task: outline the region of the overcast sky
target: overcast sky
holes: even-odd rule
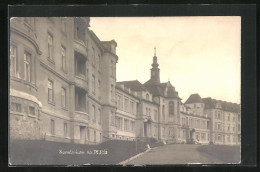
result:
[[[138,80],[143,83],[150,79],[150,71],[155,46],[160,70],[161,82],[166,82],[169,80],[178,92],[184,103],[191,93],[199,93],[201,97],[211,97],[216,99],[240,103],[240,85],[241,33],[241,21],[240,17],[141,17],[108,17],[106,18],[91,18],[90,23],[90,29],[94,31],[101,41],[105,41],[114,39],[117,43],[117,54],[119,58],[117,65],[117,81]]]

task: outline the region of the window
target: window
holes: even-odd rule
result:
[[[169,114],[172,115],[174,114],[174,103],[175,102],[171,101],[169,103]]]
[[[238,125],[238,131],[242,130],[241,129],[241,127],[239,123]]]
[[[133,131],[134,131],[135,122],[133,121],[131,121],[131,126],[130,130]]]
[[[228,119],[226,120],[230,121],[230,115],[229,113],[227,117]]]
[[[64,123],[64,137],[67,137],[67,123]]]
[[[221,115],[219,111],[218,112],[217,118],[220,119],[221,119]]]
[[[92,75],[92,93],[96,94],[95,93],[95,77],[96,76]]]
[[[134,102],[132,100],[130,103],[130,113],[134,113]]]
[[[86,79],[86,57],[82,54],[79,53],[75,51],[74,53],[75,61],[75,75],[76,75],[84,79]]]
[[[233,118],[233,122],[237,121],[236,120],[235,115]]]
[[[62,62],[62,69],[65,73],[66,71],[66,48],[62,46],[61,47],[61,54],[62,60],[61,58]]]
[[[233,126],[233,132],[235,132],[235,126]]]
[[[129,120],[125,119],[124,120],[124,130],[127,130],[125,131],[129,130]]]
[[[55,121],[53,120],[51,120],[51,134],[54,135],[55,135]]]
[[[230,135],[227,135],[227,142],[230,142]]]
[[[175,128],[171,127],[169,129],[169,136],[174,136],[174,129]]]
[[[196,108],[196,104],[194,104],[194,108]]]
[[[12,76],[16,76],[17,70],[17,47],[15,45],[11,44],[10,47],[10,75]]]
[[[29,82],[31,82],[31,54],[26,51],[24,53],[24,79]]]
[[[165,119],[165,106],[163,105],[162,109],[163,121],[164,123]]]
[[[120,125],[121,121],[120,118],[116,116],[115,119],[115,124],[117,129],[120,128],[121,124]]]
[[[222,138],[220,134],[219,134],[217,138],[218,141],[222,141],[222,139],[220,138]]]
[[[49,32],[48,34],[48,58],[52,60],[53,60],[53,37]]]
[[[146,97],[146,99],[149,100],[149,94],[147,92]]]
[[[31,106],[29,106],[29,114],[31,115],[35,115],[35,107]]]
[[[221,124],[219,122],[217,125],[217,130],[221,130]]]
[[[11,106],[11,111],[17,112],[21,113],[22,111],[21,104],[17,103],[13,103],[12,101]]]
[[[52,80],[48,80],[48,101],[50,102],[54,102],[54,96],[53,85],[53,81]]]
[[[66,106],[66,89],[62,87],[61,90],[61,105],[64,109]]]
[[[80,88],[77,88],[76,86],[75,91],[75,110],[78,111],[86,112],[86,91]]]
[[[128,111],[128,105],[129,103],[128,98],[125,98],[125,111]]]
[[[95,105],[92,105],[92,118],[95,123],[96,120],[96,116],[95,109]]]
[[[189,124],[190,128],[192,124],[192,119],[190,117],[189,119]]]
[[[96,131],[94,131],[94,142],[96,142]]]
[[[121,96],[119,95],[117,95],[117,108],[122,110],[122,108],[121,105],[122,107],[121,102]]]

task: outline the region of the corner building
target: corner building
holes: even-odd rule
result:
[[[90,18],[86,17],[68,18],[61,17],[57,18],[36,18],[20,17],[10,19],[10,72],[9,127],[10,139],[43,140],[84,144],[97,144],[110,139],[133,140],[145,140],[153,138],[157,140],[178,143],[186,143],[193,140],[206,145],[211,142],[215,144],[240,144],[241,133],[240,110],[240,105],[209,98],[200,98],[199,94],[193,95],[183,104],[174,86],[169,82],[160,83],[160,71],[156,51],[153,58],[150,79],[143,84],[136,80],[132,81],[116,82],[116,66],[118,59],[116,52],[117,43],[113,40],[109,41],[101,41],[90,28]]]
[[[41,139],[62,142],[71,142],[85,144],[95,144],[101,142],[109,137],[110,132],[115,128],[107,123],[111,123],[109,116],[116,113],[115,99],[116,73],[116,65],[118,58],[116,54],[116,48],[117,44],[114,40],[110,41],[100,41],[96,35],[89,28],[90,18],[25,18],[22,17],[18,18],[12,18],[10,24],[10,133],[10,139]]]

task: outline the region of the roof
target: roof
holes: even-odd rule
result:
[[[196,103],[202,103],[202,99],[199,94],[195,93],[197,94],[191,94],[189,98],[186,100],[185,104]]]
[[[144,85],[149,92],[155,96],[160,96],[170,98],[178,98],[180,99],[179,95],[178,97],[178,93],[175,89],[170,82],[162,83],[158,83],[151,81],[153,80],[148,80]],[[167,91],[166,93],[165,95],[165,91]]]
[[[204,104],[205,102],[205,108],[207,109],[211,109],[216,108],[216,104],[219,103],[221,104],[221,109],[225,111],[234,112],[239,113],[240,111],[240,104],[229,102],[224,101],[220,100],[213,99],[210,97],[206,98],[203,98],[202,100]]]
[[[126,81],[118,82],[116,83],[124,84],[124,86],[129,88],[133,91],[138,91],[136,92],[141,91],[147,91],[145,87],[137,80],[132,80],[134,81]]]

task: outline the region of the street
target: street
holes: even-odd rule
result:
[[[171,145],[167,145],[159,147],[152,149],[148,152],[147,152],[140,156],[126,163],[127,164],[141,164],[139,165],[146,164],[185,164],[192,163],[213,164],[219,164],[223,163],[222,161],[210,155],[198,151],[197,148],[200,145],[177,144],[173,144]]]

